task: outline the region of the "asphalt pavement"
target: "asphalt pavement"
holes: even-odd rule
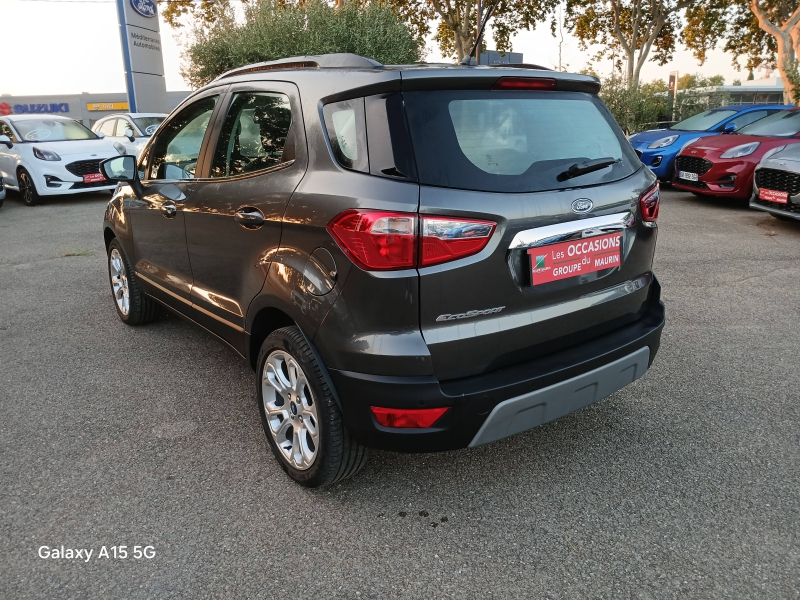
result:
[[[141,329],[127,327],[117,320],[108,285],[101,225],[107,194],[51,200],[29,209],[11,192],[0,213],[0,598],[146,598],[181,597],[314,598],[798,598],[800,587],[800,223],[783,222],[740,205],[668,191],[663,194],[655,266],[667,307],[667,324],[656,363],[643,378],[604,401],[546,426],[476,449],[424,456],[374,452],[366,468],[352,479],[320,491],[301,489],[284,476],[267,446],[256,410],[253,374],[246,363],[210,335],[170,315]],[[92,550],[92,557],[59,558],[62,548]]]

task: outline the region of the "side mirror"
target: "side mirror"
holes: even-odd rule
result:
[[[109,180],[115,182],[122,182],[130,184],[137,198],[141,199],[143,196],[143,187],[140,181],[137,166],[137,161],[135,157],[130,155],[122,155],[101,161],[100,165],[100,169],[103,175]]]
[[[134,142],[135,140],[134,132],[131,128],[127,128],[124,133],[124,135],[128,138],[130,142]]]
[[[13,145],[10,139],[7,135],[0,135],[0,144],[4,144],[9,149],[13,147]]]
[[[97,137],[101,139],[105,138],[106,137],[104,133],[100,132],[96,132]]]
[[[125,155],[103,160],[100,164],[101,171],[106,178],[111,181],[132,182],[137,179],[136,161],[135,157],[128,155]]]
[[[724,125],[723,129],[723,133],[728,134],[733,133],[735,132],[737,128],[735,124],[736,123],[730,122]]]

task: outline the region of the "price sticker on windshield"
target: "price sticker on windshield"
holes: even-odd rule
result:
[[[531,260],[532,278],[532,285],[538,285],[620,266],[621,260],[622,232],[534,248],[527,250]]]

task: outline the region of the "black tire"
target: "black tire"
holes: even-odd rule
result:
[[[259,410],[265,435],[276,458],[287,475],[300,485],[311,488],[326,486],[350,477],[362,468],[368,457],[367,448],[355,441],[344,427],[341,411],[304,336],[296,326],[276,330],[268,336],[262,345],[257,362],[257,394]],[[284,456],[271,430],[264,399],[264,373],[268,358],[275,354],[289,355],[299,365],[310,389],[317,416],[316,424],[319,432],[319,441],[312,464],[304,469],[299,469]],[[268,386],[267,393],[273,393]]]
[[[24,168],[20,168],[18,175],[18,188],[24,203],[28,206],[34,206],[40,202],[41,198],[36,189],[35,183],[29,173]]]
[[[160,305],[142,292],[137,278],[119,242],[115,239],[110,242],[108,249],[108,261],[109,279],[112,289],[112,296],[117,314],[122,322],[131,326],[143,325],[152,321],[159,315]],[[114,287],[115,285],[114,277],[112,273],[115,268],[111,261],[118,256],[114,253],[118,253],[127,287],[128,297],[128,308],[127,313],[123,310],[118,302]]]

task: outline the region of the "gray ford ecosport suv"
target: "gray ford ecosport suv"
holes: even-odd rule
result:
[[[106,210],[104,232],[116,309],[122,321],[133,326],[153,320],[161,304],[212,332],[249,361],[257,374],[258,405],[268,442],[286,473],[303,486],[322,486],[351,475],[363,465],[367,447],[424,452],[477,446],[535,427],[600,400],[645,374],[656,353],[664,320],[659,285],[652,272],[659,201],[656,177],[644,167],[598,96],[599,85],[594,78],[533,68],[436,65],[385,66],[356,55],[323,55],[256,64],[224,74],[186,99],[156,131],[138,160],[125,155],[103,162],[104,174],[120,183]]]

